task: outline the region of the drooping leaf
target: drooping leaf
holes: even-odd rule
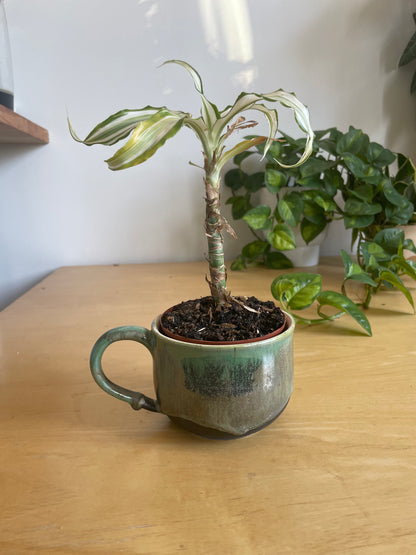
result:
[[[97,144],[112,145],[128,136],[137,126],[141,122],[147,121],[156,114],[167,109],[163,107],[156,108],[156,107],[147,106],[146,108],[135,110],[122,110],[110,116],[94,127],[84,140],[80,139],[75,132],[68,118],[69,129],[73,139],[88,146]]]
[[[212,128],[212,140],[217,143],[225,127],[238,115],[247,110],[252,109],[259,110],[265,114],[269,122],[269,135],[262,154],[266,154],[275,138],[275,132],[277,131],[276,122],[272,109],[267,109],[264,105],[258,103],[263,101],[270,102],[278,102],[283,105],[293,109],[296,121],[301,129],[307,136],[304,152],[296,164],[299,165],[305,161],[311,154],[314,134],[310,123],[308,110],[294,95],[281,90],[277,90],[266,94],[248,93],[241,93],[233,105],[228,107],[220,113],[220,116],[214,124]],[[277,160],[282,166],[284,165]]]
[[[183,125],[185,117],[183,113],[176,113],[163,108],[145,121],[140,122],[125,145],[116,152],[110,159],[106,160],[110,170],[119,170],[128,168],[142,163],[152,156],[167,140],[175,135],[180,130]]]
[[[347,297],[338,292],[330,291],[322,291],[317,297],[317,301],[321,307],[327,305],[334,307],[338,310],[350,315],[371,337],[372,334],[371,327],[367,318],[360,308],[359,309],[355,303]],[[319,312],[321,314],[320,309]]]
[[[381,280],[391,284],[392,285],[402,292],[414,310],[414,302],[412,296],[410,292],[399,277],[395,273],[388,269],[385,269],[380,273],[379,278]]]
[[[320,274],[315,274],[303,272],[297,272],[290,274],[283,274],[279,276],[272,282],[271,289],[272,295],[278,300],[283,300],[291,310],[301,310],[311,306],[321,291],[322,282]]]
[[[203,87],[202,80],[198,72],[188,63],[181,60],[168,60],[161,64],[164,65],[171,63],[177,64],[183,67],[188,71],[192,78],[196,89],[200,95],[202,106],[201,115],[204,122],[208,128],[212,127],[219,116],[218,108],[206,98],[203,91]]]

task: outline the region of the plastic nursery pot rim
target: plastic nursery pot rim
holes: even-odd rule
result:
[[[283,324],[279,328],[268,334],[263,336],[249,339],[232,341],[213,341],[201,340],[189,338],[175,334],[166,329],[162,324],[161,321],[164,314],[172,310],[175,307],[171,307],[164,312],[160,318],[158,327],[160,332],[167,337],[181,342],[204,345],[231,345],[246,344],[258,342],[273,338],[274,337],[279,335],[285,331],[290,327],[290,323],[288,320],[287,314],[283,312],[285,318]]]

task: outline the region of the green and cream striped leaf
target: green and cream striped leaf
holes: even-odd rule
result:
[[[167,140],[175,135],[183,125],[186,114],[178,112],[173,112],[163,108],[156,113],[150,118],[138,124],[127,143],[113,155],[110,159],[106,160],[108,167],[112,170],[119,170],[128,168],[142,163],[152,156]]]
[[[202,105],[201,114],[202,118],[206,125],[209,131],[212,129],[214,124],[220,116],[219,112],[216,106],[207,99],[204,94],[202,80],[198,72],[189,64],[181,60],[168,60],[161,65],[164,65],[170,63],[175,63],[185,68],[190,74],[193,80],[196,89],[201,97]]]
[[[279,102],[286,107],[292,108],[294,112],[296,121],[301,130],[306,133],[307,137],[303,154],[295,166],[302,164],[311,154],[314,135],[310,122],[308,110],[293,94],[280,90],[265,94],[247,93],[240,94],[233,106],[230,106],[220,113],[221,117],[215,124],[213,130],[213,135],[214,139],[220,136],[226,125],[230,123],[237,115],[244,111],[251,109],[258,109],[264,113],[269,109],[262,104],[258,104],[259,101]],[[266,153],[271,143],[275,136],[272,132],[275,128],[274,122],[278,114],[269,116],[269,123],[271,122],[270,132],[264,153]],[[270,110],[270,114],[276,110]],[[278,163],[286,168],[283,164]]]
[[[278,115],[277,110],[269,108],[262,104],[255,104],[252,108],[253,110],[257,110],[261,112],[265,115],[269,122],[269,137],[268,137],[265,145],[263,154],[262,159],[264,158],[272,143],[275,137],[278,130]]]
[[[110,116],[102,122],[97,125],[87,136],[84,140],[80,139],[75,132],[68,118],[70,132],[73,138],[77,141],[89,146],[96,144],[112,145],[125,138],[136,128],[138,124],[151,118],[157,113],[166,108],[162,107],[156,107],[146,106],[146,108],[134,110],[122,110]]]

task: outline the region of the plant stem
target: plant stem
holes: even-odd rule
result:
[[[222,232],[224,221],[220,212],[220,181],[218,173],[215,169],[215,159],[210,162],[205,157],[205,179],[206,195],[205,199],[206,203],[206,213],[205,228],[208,244],[208,258],[210,277],[208,281],[212,296],[217,306],[221,306],[227,303],[230,296],[227,290],[227,276],[224,257],[224,244]]]

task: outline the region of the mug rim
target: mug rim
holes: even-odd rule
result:
[[[152,331],[162,340],[165,340],[174,344],[183,345],[207,349],[234,349],[239,347],[244,348],[255,348],[261,345],[267,345],[284,339],[293,334],[295,327],[295,320],[290,314],[282,310],[285,315],[287,324],[287,328],[279,334],[265,339],[261,338],[255,341],[240,341],[225,343],[199,342],[184,341],[167,336],[160,331],[160,321],[163,314],[159,314],[153,321],[151,327]]]

